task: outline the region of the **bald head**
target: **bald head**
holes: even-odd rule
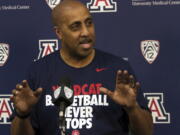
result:
[[[61,41],[61,54],[62,54],[68,58],[76,59],[88,57],[92,55],[93,53],[93,48],[95,41],[95,32],[93,20],[91,15],[89,11],[85,6],[85,5],[80,2],[76,0],[64,0],[53,9],[52,14],[52,20],[54,25],[54,29],[57,36]]]
[[[52,11],[52,15],[51,13],[53,25],[56,26],[60,26],[63,22],[64,21],[67,14],[67,12],[73,12],[73,10],[81,8],[85,8],[83,9],[88,10],[85,6],[84,4],[77,0],[65,0],[61,1]]]

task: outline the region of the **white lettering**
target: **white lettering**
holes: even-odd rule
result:
[[[52,103],[52,99],[51,95],[46,95],[45,100],[46,98],[45,103],[46,101],[46,106],[53,106],[55,104]]]
[[[72,111],[73,107],[69,106],[71,107],[67,107],[65,114],[65,117],[67,117],[71,118],[72,116]]]
[[[66,126],[68,130],[70,127],[71,122],[70,124],[71,121],[71,118],[66,118]]]
[[[84,118],[93,117],[92,112],[93,112],[93,108],[89,106],[87,107],[71,107],[71,106],[67,108],[66,111],[65,117],[72,118],[73,117],[77,118],[78,117]]]
[[[80,111],[79,107],[75,108],[74,106],[73,110],[74,114],[74,117],[78,117],[78,115]]]
[[[88,117],[87,122],[86,128],[88,129],[92,128],[92,120],[93,119],[89,118]]]
[[[78,102],[77,104],[77,96],[74,96],[73,103],[71,106],[77,106]]]
[[[93,108],[91,107],[86,107],[86,117],[88,118],[89,117],[93,117],[93,113],[92,115],[93,111]]]
[[[83,126],[86,125],[86,119],[80,119],[79,123],[79,127],[81,130]]]
[[[96,105],[97,106],[98,105],[97,100],[97,96],[96,95],[92,95],[91,104],[90,103],[91,106]]]
[[[66,119],[66,128],[69,129],[69,128],[76,129],[82,129],[84,126],[88,129],[92,128],[92,118],[85,119],[81,119],[73,118],[75,119],[67,118]]]
[[[107,101],[107,95],[104,95],[104,106],[109,106],[109,103]]]
[[[78,119],[72,119],[71,123],[71,127],[74,129],[77,129],[79,125],[79,123]]]
[[[83,101],[84,105],[85,106],[91,105],[90,104],[90,96],[88,95],[84,95],[84,103]]]
[[[82,95],[77,96],[79,99],[79,106],[82,106],[82,101],[84,96]]]
[[[86,110],[85,112],[86,107],[81,107],[80,110],[80,116],[81,118],[85,118],[86,116]]]

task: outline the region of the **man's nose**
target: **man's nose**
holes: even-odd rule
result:
[[[82,26],[81,35],[82,36],[88,36],[89,35],[89,31],[86,25],[85,24]]]

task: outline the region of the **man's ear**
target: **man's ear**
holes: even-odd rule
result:
[[[62,33],[60,29],[61,28],[59,28],[56,26],[54,26],[54,30],[57,36],[61,41],[62,37]]]

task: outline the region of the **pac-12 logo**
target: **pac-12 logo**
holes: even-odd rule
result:
[[[114,0],[91,0],[88,4],[87,2],[87,7],[88,7],[90,12],[117,12],[117,2],[114,2]]]
[[[164,106],[164,100],[163,93],[144,93],[145,98],[149,101],[148,103],[148,107],[149,107],[152,113],[153,120],[153,124],[154,123],[169,124],[170,122],[170,113],[167,113]]]
[[[144,57],[149,64],[152,64],[155,60],[157,57],[159,53],[160,48],[160,44],[159,41],[155,40],[143,40],[145,41],[141,41],[141,51]]]
[[[39,52],[38,59],[39,59],[47,55],[48,55],[56,50],[58,50],[58,40],[54,39],[55,40],[39,40]]]
[[[49,6],[51,9],[55,8],[55,6],[59,4],[61,1],[62,0],[46,0],[46,2]]]
[[[0,95],[0,124],[10,124],[11,122],[10,121],[10,117],[12,113],[13,107],[13,103],[10,102],[10,96],[13,96],[11,95]]]
[[[4,43],[0,43],[0,66],[2,66],[6,63],[9,56],[9,45]]]

